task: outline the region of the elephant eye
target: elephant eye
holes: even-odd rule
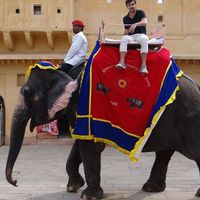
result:
[[[38,94],[35,94],[33,100],[36,101],[34,102],[39,101],[40,97]]]

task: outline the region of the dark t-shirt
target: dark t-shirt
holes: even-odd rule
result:
[[[135,14],[134,18],[130,18],[129,16],[129,12],[123,19],[123,23],[125,24],[124,28],[127,29],[128,29],[132,26],[130,25],[136,23],[140,21],[144,18],[146,18],[146,16],[144,12],[145,11],[140,10],[136,10],[136,14]],[[138,26],[134,29],[136,30],[132,33],[129,33],[129,35],[135,34],[138,33],[142,33],[146,34],[146,26]],[[129,25],[126,25],[127,24]]]

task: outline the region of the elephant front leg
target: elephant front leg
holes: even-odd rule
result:
[[[87,188],[83,191],[81,197],[86,200],[89,199],[102,199],[103,197],[103,190],[100,185],[101,177],[100,178],[101,164],[101,153],[104,149],[105,148],[105,144],[101,143],[95,143],[92,141],[87,141],[81,140],[83,141],[79,141],[80,152],[83,163],[86,180],[87,184]]]
[[[79,167],[82,162],[80,154],[79,146],[79,142],[80,141],[76,140],[72,147],[71,151],[68,157],[66,165],[66,171],[69,177],[67,185],[67,191],[70,192],[77,192],[78,189],[83,186],[85,182],[81,175],[80,175],[79,171]]]
[[[166,185],[165,180],[166,182],[166,176],[168,165],[172,155],[173,155],[174,151],[159,151],[161,152],[156,152],[156,158],[153,166],[151,172],[150,176],[146,183],[143,185],[142,190],[148,192],[160,192],[165,190]]]

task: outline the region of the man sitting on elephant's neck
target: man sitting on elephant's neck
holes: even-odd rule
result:
[[[60,69],[66,73],[68,73],[73,67],[73,69],[80,68],[82,69],[84,61],[85,61],[87,53],[87,49],[88,43],[86,38],[83,32],[85,26],[83,22],[79,20],[74,20],[73,22],[72,20],[73,32],[75,34],[72,39],[72,43],[70,48],[67,53],[64,59],[64,65],[63,63]]]

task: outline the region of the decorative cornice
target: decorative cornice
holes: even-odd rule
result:
[[[63,62],[63,59],[64,55],[51,55],[51,54],[43,56],[39,55],[36,56],[35,54],[29,54],[21,56],[21,55],[17,54],[14,56],[10,55],[10,56],[4,58],[3,59],[1,55],[0,58],[0,65],[6,66],[11,65],[15,65],[20,64],[29,66],[28,65],[41,61],[42,60],[48,61],[47,60],[52,62],[55,63],[59,64]],[[190,59],[185,58],[183,59],[175,58],[176,63],[179,65],[185,64],[194,65],[200,65],[200,59]],[[18,57],[17,57],[18,55],[20,56]]]
[[[63,62],[64,54],[50,54],[52,53],[46,54],[37,54],[33,53],[27,54],[17,54],[12,53],[10,54],[0,54],[0,65],[5,65],[5,67],[8,63],[8,65],[15,64],[30,64],[35,63],[42,60],[46,60],[54,62],[59,64]]]
[[[182,65],[184,64],[189,65],[200,65],[200,60],[192,59],[185,59],[187,58],[181,59],[175,58],[176,63],[181,66]]]
[[[42,60],[44,60],[44,59],[34,59],[24,60],[26,59],[22,60],[18,60],[17,59],[13,60],[0,60],[0,65],[7,67],[9,66],[7,65],[24,65],[22,66],[26,65],[28,66],[32,64],[33,64]],[[59,64],[63,62],[63,59],[49,59],[47,60],[54,63]],[[45,61],[46,60],[48,59],[45,59]]]

